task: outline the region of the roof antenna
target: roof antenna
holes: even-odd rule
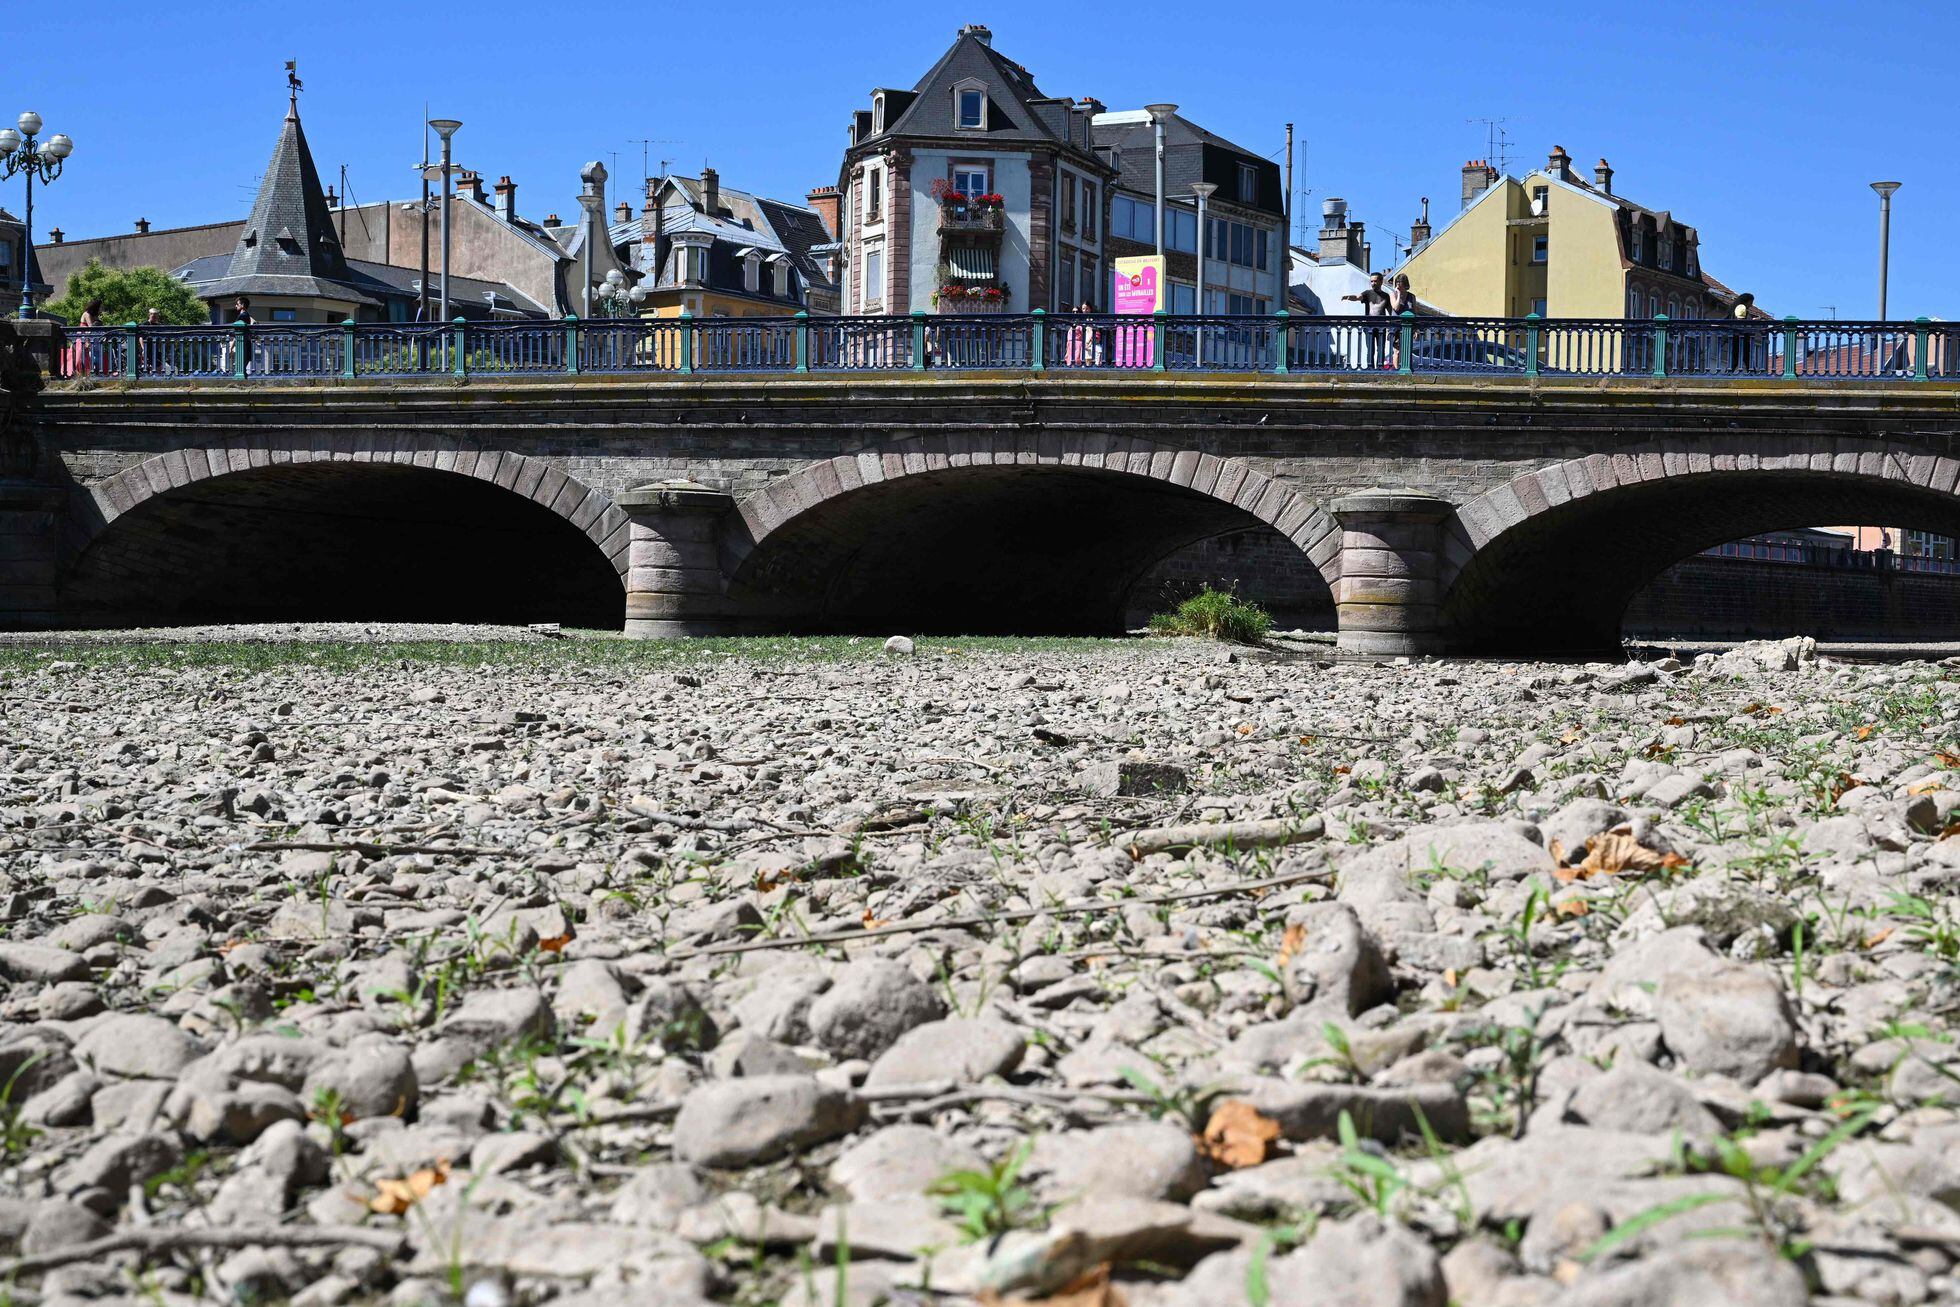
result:
[[[1508,117],[1485,117],[1468,119],[1468,123],[1480,123],[1486,126],[1487,143],[1484,158],[1494,163],[1500,173],[1509,174],[1511,142],[1504,124],[1512,120]]]

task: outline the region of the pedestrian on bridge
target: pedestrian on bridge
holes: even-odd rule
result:
[[[1390,297],[1384,287],[1384,275],[1378,272],[1371,275],[1368,288],[1362,292],[1344,295],[1343,301],[1360,302],[1362,315],[1368,318],[1382,318],[1389,314]],[[1387,348],[1387,330],[1378,326],[1368,327],[1365,336],[1367,347],[1366,367],[1371,370],[1380,367]]]

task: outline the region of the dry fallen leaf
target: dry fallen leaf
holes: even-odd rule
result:
[[[1561,840],[1554,838],[1549,841],[1548,850],[1556,866],[1563,866],[1566,860],[1566,851]]]
[[[1845,794],[1854,789],[1863,786],[1866,782],[1848,773],[1840,772],[1834,780],[1831,787],[1831,799],[1834,805]]]
[[[1868,740],[1877,728],[1873,725],[1868,724],[1859,726],[1856,731],[1856,740],[1861,741]]]
[[[1213,1162],[1233,1170],[1259,1165],[1268,1160],[1272,1144],[1280,1137],[1281,1128],[1278,1122],[1260,1113],[1249,1103],[1242,1100],[1228,1099],[1218,1104],[1212,1113],[1203,1133],[1197,1140],[1199,1151]]]
[[[1277,957],[1277,963],[1283,970],[1304,945],[1306,938],[1306,927],[1302,924],[1294,924],[1285,928]]]
[[[1669,717],[1665,720],[1664,724],[1670,727],[1679,727],[1686,724],[1685,718],[1678,715]]]
[[[1017,1296],[1004,1297],[992,1289],[983,1290],[976,1300],[984,1307],[1126,1307],[1126,1299],[1117,1286],[1110,1282],[1110,1265],[1105,1263],[1080,1276],[1049,1296],[1036,1300]]]
[[[1303,735],[1299,737],[1299,743],[1304,746],[1314,744],[1316,737],[1312,735]]]
[[[1445,985],[1451,989],[1455,989],[1459,982],[1458,972],[1453,968],[1446,970],[1443,974],[1442,978]]]
[[[1686,866],[1688,860],[1675,853],[1663,854],[1640,844],[1628,831],[1618,829],[1588,838],[1584,860],[1572,868],[1557,868],[1554,874],[1561,881],[1587,880],[1595,876],[1627,873],[1640,874]]]
[[[1867,949],[1873,948],[1887,939],[1893,934],[1894,928],[1888,926],[1869,935],[1863,940],[1863,947]]]
[[[1583,728],[1574,724],[1559,736],[1560,744],[1570,745],[1582,738],[1584,734]]]
[[[1247,736],[1253,733],[1255,727],[1250,723],[1245,723],[1241,722],[1236,728],[1236,732],[1242,736]]]
[[[573,934],[569,933],[540,939],[538,947],[539,951],[551,953],[561,953],[573,938]]]
[[[862,926],[866,929],[877,929],[891,924],[890,920],[876,917],[871,910],[867,909],[862,914]]]
[[[436,1187],[447,1182],[449,1168],[446,1161],[439,1160],[432,1167],[418,1170],[401,1179],[384,1178],[376,1181],[377,1195],[368,1202],[369,1209],[377,1214],[396,1215],[404,1213],[431,1192]]]
[[[1944,750],[1934,752],[1933,760],[1941,766],[1949,768],[1960,768],[1960,755]]]
[[[1943,782],[1934,778],[1928,778],[1912,784],[1908,786],[1908,795],[1914,796],[1941,791],[1945,788]]]
[[[1338,765],[1333,768],[1334,775],[1347,775],[1351,773],[1351,767],[1347,765]]]
[[[1569,898],[1558,902],[1555,907],[1556,914],[1560,916],[1578,918],[1590,914],[1589,904],[1583,899],[1577,898]]]

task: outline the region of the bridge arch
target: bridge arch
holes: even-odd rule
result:
[[[1441,616],[1450,648],[1464,652],[1598,650],[1618,644],[1620,621],[1637,590],[1668,567],[1704,549],[1753,534],[1805,526],[1882,524],[1960,536],[1960,454],[1876,439],[1794,435],[1727,438],[1709,442],[1655,441],[1552,463],[1462,503],[1445,526],[1439,581]]]
[[[257,434],[160,453],[77,492],[71,502],[61,607],[69,620],[217,620],[391,617],[470,621],[472,606],[494,608],[483,620],[556,620],[555,611],[616,626],[623,598],[629,521],[608,497],[548,462],[507,451],[481,449],[441,434],[391,438],[303,432]]]
[[[1151,567],[1187,545],[1248,527],[1271,532],[1298,550],[1302,562],[1330,586],[1338,577],[1339,532],[1328,513],[1296,490],[1240,460],[1125,435],[1087,432],[1003,430],[906,437],[806,465],[737,503],[721,542],[721,567],[737,610],[832,625],[898,620],[903,612],[880,613],[872,592],[882,584],[948,609],[937,623],[952,630],[986,615],[991,601],[1020,610],[1024,629],[1108,629],[1120,623],[1124,596]]]

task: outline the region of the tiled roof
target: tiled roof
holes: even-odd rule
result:
[[[1217,199],[1237,204],[1238,164],[1251,164],[1259,170],[1259,197],[1254,206],[1277,215],[1284,212],[1283,184],[1277,164],[1223,138],[1176,114],[1166,123],[1165,194],[1182,201],[1191,197],[1191,183],[1208,180],[1218,186]],[[1094,145],[1119,172],[1112,184],[1133,192],[1155,195],[1155,132],[1147,111],[1136,110],[1099,114],[1093,120]]]
[[[1004,57],[972,31],[962,31],[952,46],[913,88],[911,103],[895,115],[888,112],[886,134],[898,136],[953,136],[962,134],[956,126],[952,89],[960,82],[978,79],[988,92],[987,128],[980,134],[990,141],[1059,141],[1028,102],[1045,98],[1026,68]]]

